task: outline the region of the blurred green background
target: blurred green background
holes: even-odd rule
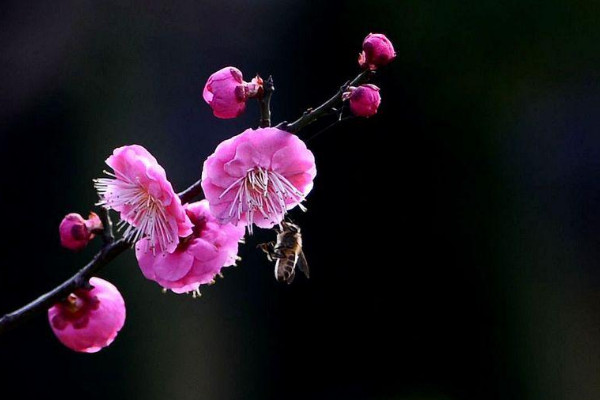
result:
[[[238,66],[249,80],[256,72],[275,77],[274,121],[295,120],[306,108],[318,105],[358,72],[356,61],[363,37],[370,32],[385,32],[393,42],[399,57],[375,78],[384,99],[377,117],[344,122],[308,143],[317,158],[318,175],[304,214],[294,211],[293,218],[302,225],[312,274],[309,282],[299,277],[290,287],[275,283],[271,265],[253,247],[270,236],[260,232],[241,250],[242,266],[225,270],[225,278],[203,290],[201,299],[167,294],[140,274],[132,251],[101,271],[125,296],[128,318],[113,345],[94,355],[72,353],[55,339],[43,315],[0,337],[0,383],[18,390],[7,398],[61,397],[168,399],[392,399],[421,400],[498,399],[600,399],[600,115],[600,4],[596,1],[263,1],[4,1],[0,7],[0,157],[4,238],[0,285],[0,312],[9,312],[66,279],[89,259],[100,243],[74,255],[59,246],[57,226],[67,212],[86,213],[97,199],[90,180],[101,175],[105,159],[116,146],[143,144],[160,162],[178,191],[200,178],[202,163],[219,142],[257,124],[258,106],[250,104],[241,119],[217,121],[200,96],[209,74],[227,65]],[[308,137],[332,121],[323,121],[304,132]]]

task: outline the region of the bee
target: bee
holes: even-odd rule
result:
[[[309,268],[302,247],[302,238],[299,226],[290,222],[282,221],[280,225],[280,230],[277,234],[277,240],[271,242],[259,244],[258,247],[266,253],[269,261],[275,261],[275,267],[274,271],[276,280],[280,282],[291,284],[295,277],[296,264],[308,279],[309,277]]]

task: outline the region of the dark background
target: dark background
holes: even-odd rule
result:
[[[356,61],[363,37],[370,32],[383,32],[392,39],[398,54],[396,61],[376,76],[384,100],[375,118],[345,122],[308,143],[317,158],[318,173],[305,215],[295,210],[291,216],[302,225],[312,275],[309,281],[300,276],[290,287],[275,283],[271,265],[253,247],[265,234],[260,234],[241,250],[242,266],[225,270],[225,278],[204,289],[201,299],[162,293],[158,285],[143,278],[130,251],[99,274],[119,287],[127,303],[127,323],[113,344],[95,355],[73,353],[56,341],[43,314],[0,338],[2,398],[173,399],[372,399],[433,400],[486,399],[600,399],[600,115],[600,3],[593,1],[463,1],[457,0],[308,2],[298,1],[3,1],[0,11],[0,153],[3,242],[0,269],[0,312],[7,312],[42,294],[74,273],[101,245],[95,242],[78,255],[61,248],[56,227],[67,212],[86,213],[97,199],[90,180],[102,174],[104,160],[116,146],[136,143],[145,146],[160,162],[178,191],[200,178],[202,163],[219,142],[257,124],[258,105],[249,103],[246,114],[235,120],[216,120],[200,95],[209,74],[227,65],[238,66],[249,80],[255,72],[274,75],[277,90],[273,99],[274,121],[294,120],[308,107],[318,105],[358,72]],[[310,136],[329,122],[323,121],[304,132]],[[10,386],[17,393],[5,396]]]

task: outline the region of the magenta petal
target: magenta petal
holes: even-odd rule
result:
[[[200,282],[191,282],[193,283],[186,284],[182,284],[182,286],[178,287],[172,287],[171,289],[174,293],[178,294],[182,294],[190,292],[192,292],[198,289],[200,285]]]
[[[262,128],[254,131],[254,133],[248,137],[249,142],[256,148],[260,148],[260,161],[264,163],[263,167],[269,167],[269,163],[275,153],[285,147],[292,146],[306,149],[306,147],[302,141],[296,136],[277,128]]]
[[[366,84],[353,89],[350,94],[349,101],[351,112],[357,116],[364,117],[368,117],[372,116],[376,113],[381,101],[380,92],[379,94],[380,89],[376,86],[371,84]]]
[[[359,65],[364,68],[375,69],[380,66],[383,66],[391,62],[396,56],[392,43],[385,35],[376,33],[371,33],[363,40],[363,52],[359,58]]]
[[[211,212],[207,200],[185,205],[186,214],[193,225],[191,232],[192,236],[185,239],[185,242],[179,244],[171,254],[158,252],[153,254],[146,239],[139,241],[136,246],[136,257],[144,276],[177,293],[198,289],[199,285],[209,283],[224,265],[230,265],[236,257],[238,249],[238,243],[244,234],[243,226],[237,227],[219,224]]]
[[[62,246],[71,250],[75,251],[82,250],[94,236],[87,226],[86,221],[80,214],[74,213],[70,213],[64,217],[59,226],[59,231],[61,243]]]
[[[243,86],[242,74],[237,68],[231,67],[226,67],[210,75],[205,86],[203,92],[203,98],[211,107],[215,116],[219,118],[227,119],[236,117],[244,111],[245,107],[246,98]]]
[[[149,243],[148,239],[142,239],[136,243],[135,248],[136,257],[141,270],[144,276],[148,279],[155,280],[156,278],[156,273],[153,267],[155,260],[155,255],[149,247]]]
[[[194,258],[192,254],[186,251],[176,251],[170,254],[165,253],[155,256],[156,259],[153,265],[154,270],[158,279],[170,281],[175,281],[182,278],[190,271]]]
[[[191,243],[189,247],[189,253],[193,254],[193,258],[199,261],[206,262],[214,259],[219,256],[219,252],[215,245],[207,241],[202,238],[198,238]]]
[[[314,175],[313,173],[306,173],[302,172],[304,173],[299,173],[288,177],[289,182],[299,189],[305,195],[309,193],[312,188],[313,183]]]
[[[315,160],[313,154],[306,151],[306,148],[303,149],[296,146],[287,146],[274,153],[271,164],[273,169],[278,171],[285,176],[294,175],[314,168]]]
[[[261,215],[255,216],[254,219],[254,224],[259,227],[264,229],[268,229],[272,228],[283,220],[284,216],[283,214],[274,214],[269,216],[271,217],[269,218],[265,218]]]
[[[243,76],[240,70],[234,67],[228,67],[229,71],[234,80],[238,83],[242,83],[243,81]]]
[[[212,92],[210,91],[209,86],[210,85],[206,84],[203,90],[203,99],[209,104],[212,102],[213,96]]]
[[[234,156],[237,148],[234,138],[230,138],[220,143],[217,147],[214,154],[216,155],[219,160],[224,161],[222,162],[231,160]]]
[[[211,183],[217,183],[222,190],[227,188],[237,180],[245,175],[245,171],[234,166],[226,168],[224,162],[215,158],[211,158],[211,161],[207,160],[207,167],[205,163],[205,168],[212,170],[212,175],[210,179]],[[234,173],[238,173],[239,171],[240,175],[234,175]],[[226,163],[231,165],[232,161]],[[208,177],[203,179],[209,179]]]

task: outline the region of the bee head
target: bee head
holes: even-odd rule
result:
[[[293,233],[300,233],[300,227],[297,225],[290,222],[282,221],[282,226],[283,230],[286,230]]]

